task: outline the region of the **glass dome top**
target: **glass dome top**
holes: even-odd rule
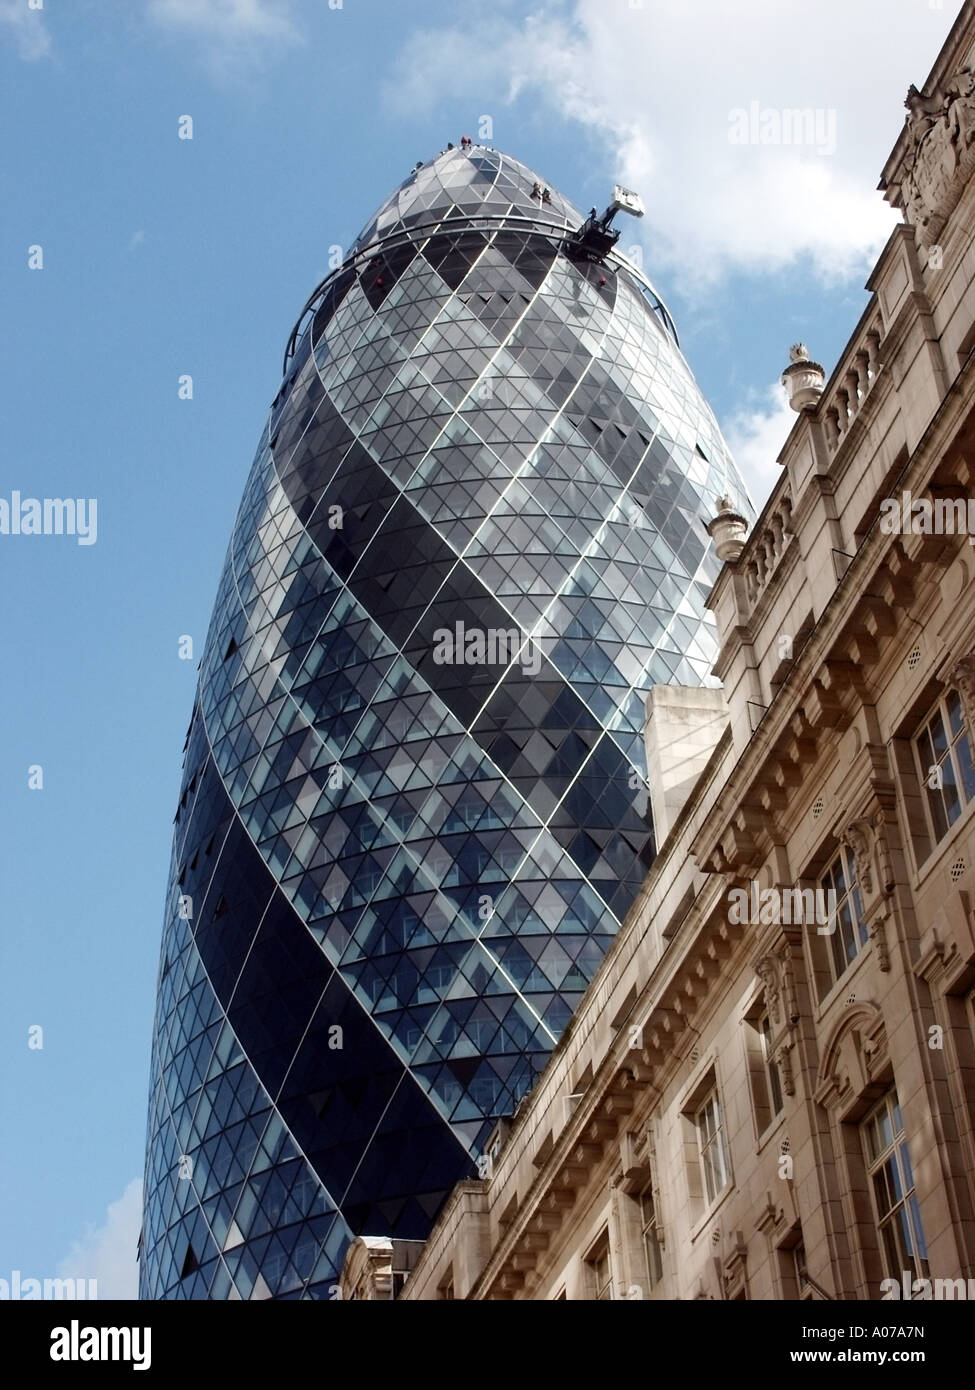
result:
[[[404,182],[395,190],[357,237],[352,251],[361,251],[374,242],[423,224],[437,222],[451,216],[466,217],[475,216],[508,217],[577,228],[585,216],[542,178],[521,162],[495,149],[475,144],[469,147],[449,149],[413,170]]]

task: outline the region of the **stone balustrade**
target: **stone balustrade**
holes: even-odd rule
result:
[[[784,490],[768,513],[762,517],[749,537],[740,558],[740,565],[745,575],[746,591],[749,602],[754,607],[774,572],[792,536],[792,502],[788,490]]]
[[[819,415],[823,422],[827,447],[831,455],[837,451],[873,386],[882,368],[879,354],[882,326],[879,311],[859,339],[854,341],[835,375],[836,383],[820,404]]]

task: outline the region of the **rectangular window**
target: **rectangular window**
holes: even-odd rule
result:
[[[611,1301],[613,1297],[608,1235],[604,1233],[586,1261],[589,1268],[589,1274],[593,1297],[598,1301]]]
[[[927,1253],[902,1117],[896,1092],[892,1088],[863,1122],[861,1128],[878,1229],[887,1275],[900,1281],[904,1270],[912,1274],[912,1278],[925,1278],[928,1273]]]
[[[800,1298],[808,1297],[812,1292],[809,1284],[804,1243],[800,1240],[792,1249],[792,1256],[795,1278]]]
[[[643,1242],[646,1258],[649,1289],[653,1289],[663,1278],[661,1248],[656,1210],[653,1193],[652,1184],[648,1184],[640,1196]]]
[[[730,1171],[722,1117],[716,1087],[708,1095],[697,1111],[695,1118],[700,1156],[708,1202],[712,1203],[729,1181]]]
[[[762,1042],[762,1052],[771,1117],[776,1118],[783,1108],[782,1091],[778,1065],[772,1058],[770,1049],[771,1023],[769,1014],[765,1013],[759,1021],[759,1030]]]
[[[821,938],[826,942],[831,984],[835,984],[849,967],[869,940],[868,932],[863,920],[863,912],[856,872],[856,863],[853,855],[845,845],[827,868],[821,880],[821,886],[826,894],[835,894],[835,914],[830,916],[828,924],[832,929],[829,934]],[[826,897],[826,902],[832,905],[833,897]]]
[[[801,1225],[797,1221],[776,1247],[775,1251],[778,1269],[777,1296],[787,1300],[810,1300],[813,1296],[813,1288],[808,1275],[805,1248]]]
[[[764,994],[758,996],[744,1017],[746,1052],[757,1136],[762,1136],[783,1111],[783,1096],[781,1076],[777,1063],[773,1060],[771,1047],[772,1025]]]
[[[967,721],[959,693],[951,689],[940,699],[914,740],[921,782],[924,788],[928,816],[934,843],[939,842],[961,815],[963,810],[975,797],[975,764]]]

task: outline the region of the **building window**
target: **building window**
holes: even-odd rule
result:
[[[827,954],[830,974],[830,987],[840,979],[867,943],[869,936],[863,917],[863,912],[856,872],[855,858],[847,847],[843,846],[826,870],[821,880],[821,887],[827,895],[825,902],[830,905],[830,916],[827,924],[832,930],[823,938],[828,944]]]
[[[778,1274],[776,1294],[781,1298],[792,1301],[809,1300],[813,1298],[814,1287],[809,1277],[802,1229],[800,1223],[796,1222],[776,1247]]]
[[[610,1301],[613,1297],[608,1235],[605,1232],[586,1260],[589,1270],[589,1276],[593,1297],[598,1301]]]
[[[808,1273],[804,1243],[801,1239],[791,1250],[796,1285],[800,1299],[810,1298],[812,1293]]]
[[[772,1057],[771,1045],[772,1025],[764,995],[760,995],[745,1017],[746,1033],[746,1045],[757,1133],[761,1136],[783,1111],[783,1093],[779,1067]]]
[[[712,1203],[728,1183],[730,1176],[730,1168],[721,1112],[716,1087],[713,1087],[697,1111],[695,1118],[700,1156],[708,1202]]]
[[[887,1275],[900,1281],[903,1271],[912,1272],[912,1278],[925,1278],[928,1273],[927,1253],[902,1117],[896,1092],[892,1088],[864,1121],[861,1127],[875,1211]]]
[[[934,843],[939,842],[961,815],[962,811],[975,797],[975,761],[962,702],[958,692],[952,688],[941,698],[915,738],[915,746]]]
[[[778,1065],[772,1058],[770,1045],[771,1031],[770,1015],[766,1012],[759,1021],[759,1030],[762,1046],[763,1070],[766,1081],[770,1114],[772,1119],[778,1116],[783,1107],[782,1091]]]
[[[649,1183],[640,1195],[640,1199],[643,1244],[646,1258],[649,1289],[653,1289],[663,1278],[660,1236],[655,1203],[653,1193],[652,1183]]]

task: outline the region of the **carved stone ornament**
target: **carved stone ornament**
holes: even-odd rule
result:
[[[879,969],[883,972],[890,972],[890,960],[886,937],[885,924],[885,913],[881,912],[874,915],[868,925],[868,931],[876,952]]]
[[[768,1006],[773,1025],[778,1026],[780,1017],[779,1004],[779,991],[780,987],[779,972],[776,960],[773,956],[769,955],[764,957],[756,964],[755,969],[764,986],[766,1002]]]
[[[871,843],[873,839],[873,827],[869,820],[861,819],[851,823],[848,827],[838,832],[836,838],[850,850],[855,859],[858,883],[865,894],[870,895],[874,892],[871,858]]]
[[[970,730],[975,729],[975,655],[969,654],[954,662],[947,674],[948,682],[959,691]]]
[[[790,1029],[796,1029],[799,1019],[799,1010],[798,993],[795,972],[791,955],[787,953],[782,959],[781,975],[783,988],[786,1017]]]
[[[790,1097],[795,1094],[795,1080],[792,1061],[792,1042],[781,1042],[775,1050],[771,1059],[777,1066],[784,1091]]]
[[[888,895],[894,890],[894,877],[887,833],[886,817],[883,808],[878,806],[871,815],[854,821],[844,829],[837,833],[836,838],[852,852],[856,862],[857,880],[863,896],[868,899],[872,898],[877,888]]]
[[[887,821],[883,807],[877,807],[871,821],[876,859],[880,875],[880,886],[884,893],[889,895],[894,891],[895,882],[887,831]]]
[[[925,249],[935,243],[975,169],[975,71],[965,68],[950,76],[927,97],[912,85],[905,102],[908,109],[907,126],[911,139],[901,173],[901,194],[906,217],[915,228],[918,245]]]

